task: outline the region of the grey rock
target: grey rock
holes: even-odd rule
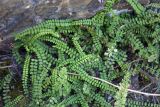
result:
[[[52,19],[62,19],[71,18],[76,19],[90,17],[95,14],[96,10],[99,10],[100,4],[98,1],[98,0],[65,0],[0,0],[0,37],[8,35],[14,32],[18,32],[27,27],[32,26],[43,21],[43,20]]]

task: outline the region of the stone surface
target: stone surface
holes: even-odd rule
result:
[[[33,25],[47,19],[61,19],[72,18],[76,19],[81,18],[87,18],[93,15],[99,10],[102,8],[102,3],[101,3],[97,0],[1,0],[0,3],[0,35],[2,36],[7,35],[12,32],[22,30],[22,28],[25,28]]]

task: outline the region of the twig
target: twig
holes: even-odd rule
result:
[[[151,83],[150,83],[138,91],[141,91],[145,89],[151,85],[153,84]]]
[[[0,67],[0,69],[4,69],[8,68],[17,67],[14,65],[10,65],[8,66],[4,66]]]
[[[6,62],[0,62],[0,64],[4,64]]]
[[[130,92],[140,94],[148,96],[158,96],[156,97],[160,96],[160,94],[156,94],[144,92],[139,91],[130,89],[126,89]],[[119,89],[120,89],[120,86],[119,86],[107,81],[96,77],[90,76],[92,78],[96,80],[98,80],[108,84]],[[67,73],[70,75],[74,75],[81,76],[79,74],[71,73]]]

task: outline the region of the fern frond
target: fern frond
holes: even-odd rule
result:
[[[137,14],[141,14],[145,9],[138,1],[139,0],[126,0],[133,8]]]
[[[17,96],[13,101],[12,101],[6,104],[4,107],[16,107],[17,105],[20,101],[21,100],[22,100],[24,96],[22,95]]]
[[[125,107],[126,99],[128,90],[127,90],[129,86],[130,82],[130,73],[128,72],[126,72],[126,76],[125,74],[124,78],[120,84],[120,87],[118,92],[117,92],[115,97],[116,101],[114,105],[116,107]]]
[[[23,68],[23,72],[22,79],[23,86],[24,94],[27,95],[29,94],[28,89],[28,81],[29,67],[30,61],[30,57],[27,53],[26,57]]]
[[[107,100],[105,99],[99,94],[92,93],[88,95],[90,96],[90,97],[99,103],[101,107],[111,107],[113,106],[109,103],[105,101]]]
[[[4,104],[6,105],[10,103],[11,101],[11,96],[9,95],[10,89],[10,83],[12,79],[12,75],[10,74],[9,74],[5,76],[3,86],[3,96]]]
[[[60,103],[56,106],[58,107],[66,106],[79,103],[80,97],[79,93],[78,95],[73,95],[65,99]]]
[[[79,54],[83,56],[84,55],[86,54],[83,52],[83,50],[78,42],[78,36],[77,38],[76,36],[72,38],[73,43]]]
[[[130,99],[127,99],[127,101],[126,105],[129,107],[160,107],[160,105],[158,104],[151,103],[139,101],[135,101]]]

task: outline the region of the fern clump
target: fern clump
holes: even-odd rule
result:
[[[113,107],[111,106],[120,107],[142,107],[142,106],[146,107],[150,106],[157,107],[160,105],[150,102],[139,102],[130,97],[128,91],[137,92],[128,88],[132,87],[131,80],[132,75],[139,75],[147,81],[151,78],[146,76],[142,70],[147,70],[147,74],[152,74],[155,78],[159,78],[159,42],[160,16],[154,12],[155,8],[159,8],[159,5],[153,4],[144,7],[135,0],[126,0],[132,6],[134,10],[132,14],[126,13],[116,14],[112,8],[112,7],[118,0],[107,0],[104,4],[104,9],[100,11],[94,16],[88,19],[72,20],[73,19],[59,20],[48,20],[27,29],[19,33],[15,34],[15,42],[13,50],[13,55],[19,65],[23,67],[22,72],[22,81],[23,93],[14,99],[13,100],[9,94],[9,85],[13,75],[7,75],[3,81],[0,90],[3,90],[4,95],[3,96],[4,103],[6,107],[10,106],[11,107],[15,105],[23,99],[25,99],[26,107],[80,107]],[[118,86],[112,83],[121,83]]]

